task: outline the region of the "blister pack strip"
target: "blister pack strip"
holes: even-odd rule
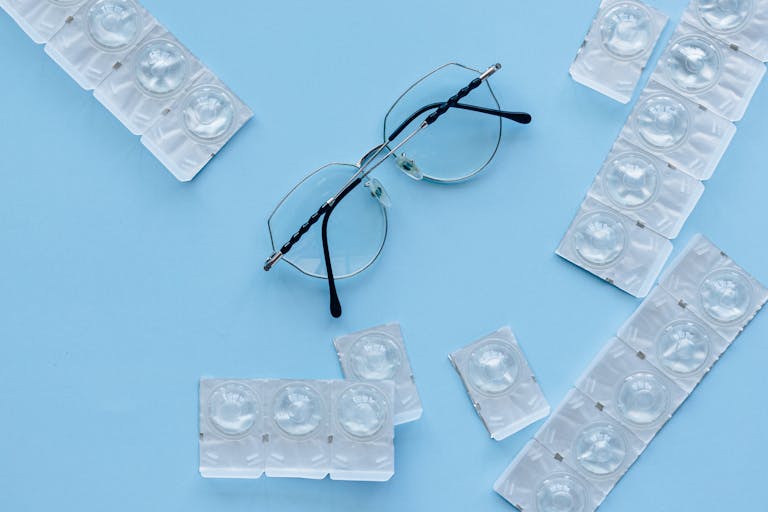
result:
[[[398,323],[390,323],[335,338],[334,343],[345,379],[352,380],[375,381],[390,380],[395,383],[394,423],[397,425],[417,420],[421,417],[423,410],[408,356],[406,350],[401,328]]]
[[[504,327],[457,351],[450,354],[449,358],[460,377],[476,410],[492,438],[498,440],[502,440],[548,415],[550,408],[510,328]]]
[[[75,13],[86,0],[1,0],[0,5],[14,20],[35,43],[44,44],[57,32],[63,27],[67,19]]]
[[[714,36],[763,62],[768,61],[768,0],[744,0],[727,2],[720,0],[692,0],[683,15],[683,21],[692,25]]]
[[[570,73],[574,80],[622,103],[628,103],[631,98],[648,61],[668,20],[666,15],[638,1],[632,0],[603,0],[589,31],[570,68]]]
[[[334,480],[386,481],[394,474],[394,384],[390,381],[371,382],[284,380],[251,379],[247,380],[203,379],[200,383],[200,470],[202,476],[212,478],[259,478],[265,472],[267,476],[321,479],[328,475]]]
[[[768,290],[704,237],[697,235],[665,274],[659,284],[598,356],[558,408],[534,436],[540,446],[529,443],[496,482],[493,489],[524,512],[580,511],[592,512],[612,488],[729,345],[768,300]],[[553,494],[551,483],[557,480],[561,492]],[[554,461],[547,458],[547,453],[554,454]]]

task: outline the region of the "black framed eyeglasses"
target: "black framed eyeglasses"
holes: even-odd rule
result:
[[[457,63],[448,63],[428,73],[405,91],[387,112],[384,123],[384,141],[367,152],[356,164],[334,163],[323,166],[303,179],[280,201],[268,219],[268,226],[273,252],[263,266],[267,272],[282,259],[307,276],[327,279],[330,293],[330,312],[335,317],[341,316],[342,310],[335,284],[336,279],[349,278],[369,268],[381,253],[387,236],[387,208],[391,206],[390,198],[381,182],[370,174],[385,161],[392,159],[399,169],[413,179],[442,183],[455,183],[467,180],[483,170],[493,159],[500,145],[503,118],[525,125],[532,121],[528,113],[503,111],[491,87],[489,78],[502,67],[499,63],[482,71]],[[467,85],[455,92],[462,83]],[[320,229],[313,229],[319,221]]]

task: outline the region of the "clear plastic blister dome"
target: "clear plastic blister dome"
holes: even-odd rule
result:
[[[650,81],[640,96],[621,132],[620,137],[642,148],[681,170],[700,180],[706,180],[710,178],[730,143],[736,131],[735,125],[719,115],[702,108],[696,103],[654,81]]]
[[[630,0],[603,0],[598,13],[570,69],[570,73],[574,80],[614,99],[623,103],[629,102],[651,54],[668,19],[666,15],[638,1]]]
[[[562,458],[565,464],[573,468],[592,485],[606,496],[644,449],[645,443],[605,412],[600,410],[595,402],[577,389],[572,389],[559,407],[550,417],[536,434],[535,439],[551,452]]]
[[[39,44],[45,44],[58,31],[63,27],[68,17],[74,14],[86,0],[5,0],[0,4],[33,41]]]
[[[731,121],[738,121],[743,117],[756,90],[766,71],[765,65],[756,59],[689,25],[681,23],[673,35],[666,49],[660,58],[652,78]]]
[[[596,488],[578,473],[534,439],[527,443],[494,484],[493,489],[512,505],[524,512],[594,512],[603,500],[606,495]]]
[[[708,326],[703,320],[683,306],[663,288],[657,286],[619,330],[618,336],[636,351],[642,353],[647,361],[663,372],[686,392],[690,393],[729,345],[727,341]]]
[[[580,209],[561,242],[556,252],[560,256],[633,295],[643,297],[648,293],[672,250],[671,243],[666,238],[647,228],[639,226],[637,222],[588,196],[582,204]]]
[[[250,109],[229,89],[209,71],[204,70],[182,94],[176,97],[176,101],[142,137],[142,142],[169,170],[179,181],[188,181],[195,177],[210,160],[253,115]]]
[[[395,384],[395,406],[394,421],[395,425],[415,421],[421,417],[423,409],[407,354],[401,329],[399,324],[391,323],[338,337],[333,340],[345,379],[355,380],[392,380]]]
[[[641,358],[636,351],[619,339],[612,339],[593,361],[587,370],[577,382],[576,387],[601,407],[610,416],[632,432],[647,444],[655,435],[687,396],[686,392],[651,364]]]
[[[682,302],[729,342],[737,336],[768,300],[768,290],[705,237],[697,234],[660,278],[660,285],[676,299]]]
[[[141,135],[151,127],[176,100],[203,69],[202,64],[171,34],[164,27],[158,26],[123,60],[122,65],[109,75],[94,91],[94,96],[108,109],[135,135]]]
[[[704,191],[702,183],[686,173],[671,167],[661,159],[619,138],[609,153],[588,194],[593,198],[669,239],[676,237]]]
[[[549,414],[550,408],[512,332],[507,326],[451,354],[449,358],[462,380],[476,410],[493,439],[501,440],[515,433]]]
[[[683,21],[713,35],[728,44],[737,46],[741,51],[763,62],[768,61],[768,0],[691,0],[683,16]]]
[[[153,16],[135,0],[91,0],[82,6],[54,36],[47,43],[45,50],[54,61],[60,66],[82,87],[87,90],[95,89],[115,68],[121,66],[123,60],[144,37],[158,25]]]

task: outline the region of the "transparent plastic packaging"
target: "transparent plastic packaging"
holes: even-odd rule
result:
[[[574,80],[622,103],[628,103],[632,96],[650,56],[668,20],[666,15],[638,1],[630,0],[603,0],[589,31],[570,69],[570,73]]]
[[[690,393],[730,344],[687,308],[681,306],[679,302],[662,288],[657,286],[634,313],[619,330],[618,336],[636,351],[644,356],[647,361],[661,371],[687,392]]]
[[[395,383],[395,400],[394,423],[397,425],[417,420],[422,416],[422,405],[406,350],[400,324],[390,323],[339,337],[333,340],[345,379],[352,380],[374,381],[391,380]]]
[[[687,397],[687,393],[655,367],[645,360],[634,350],[618,338],[614,338],[602,350],[577,382],[576,387],[596,403],[598,407],[631,431],[647,445],[656,434]]]
[[[598,490],[579,474],[534,439],[531,439],[493,485],[494,490],[517,509],[523,512],[593,512],[603,501],[605,494]]]
[[[685,173],[672,167],[657,157],[621,139],[617,139],[587,195],[669,239],[676,238],[685,222],[696,205],[704,190],[702,182]]]
[[[729,44],[735,45],[740,50],[764,62],[768,61],[768,0],[742,0],[726,2],[719,0],[692,0],[683,15],[683,21],[717,37]]]
[[[685,23],[681,23],[678,27],[660,58],[651,78],[731,121],[737,121],[742,119],[756,90],[765,74],[766,68],[762,62]]]
[[[751,276],[704,236],[696,235],[684,250],[666,270],[660,279],[660,285],[676,299],[689,308],[730,343],[740,333],[768,300],[768,289]]]
[[[504,327],[451,354],[449,358],[460,377],[476,410],[492,438],[500,441],[548,415],[550,408],[510,328]]]
[[[135,0],[90,0],[79,9],[67,22],[63,28],[50,39],[45,48],[46,53],[84,89],[93,90],[114,70],[131,51],[158,24],[153,16]]]
[[[200,383],[200,474],[208,478],[258,478],[266,472],[267,476],[321,479],[330,474],[334,480],[387,481],[394,473],[394,433],[393,414],[394,384],[390,382],[363,382],[249,379],[244,380],[204,379]]]
[[[688,99],[672,91],[655,81],[650,81],[642,93],[622,130],[620,137],[640,147],[700,180],[706,180],[711,177],[736,132],[736,128],[734,124]]]
[[[35,43],[43,44],[50,40],[52,36],[63,27],[68,17],[74,14],[86,0],[3,0],[0,5],[14,20]]]
[[[179,97],[174,105],[142,136],[141,141],[166,167],[179,181],[191,181],[203,168],[254,114],[237,96],[207,69],[195,79],[191,86]]]
[[[672,245],[667,239],[590,197],[587,196],[556,251],[558,255],[631,294],[638,297],[644,297],[648,293],[672,250]]]
[[[576,471],[603,494],[607,495],[644,449],[645,444],[631,432],[603,411],[599,410],[594,401],[576,389],[571,389],[561,405],[550,417],[536,434],[535,439]]]
[[[141,135],[151,127],[187,88],[203,69],[203,65],[190,51],[162,26],[156,26],[147,36],[94,91],[94,96],[135,135]]]

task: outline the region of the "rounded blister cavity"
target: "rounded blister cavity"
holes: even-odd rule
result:
[[[738,322],[748,314],[752,301],[752,287],[747,277],[742,273],[733,269],[721,269],[713,272],[706,277],[700,286],[699,292],[701,307],[708,316],[717,322],[726,324]]]
[[[139,50],[135,66],[136,80],[140,87],[146,92],[152,95],[161,96],[173,94],[183,87],[187,81],[189,70],[186,54],[183,49],[173,42],[162,40],[156,40],[148,43]]]
[[[539,486],[536,493],[537,512],[581,512],[585,510],[587,498],[586,490],[583,484],[572,476],[567,474],[558,474],[550,477],[543,481]]]
[[[228,135],[234,123],[235,115],[235,105],[227,91],[217,86],[206,85],[197,88],[189,93],[182,107],[182,111],[185,127],[192,136],[205,142],[210,142],[222,139]]]
[[[683,375],[693,374],[701,369],[708,360],[710,349],[710,338],[704,327],[697,323],[686,320],[682,320],[671,324],[662,331],[656,345],[658,359],[664,367],[671,372]]]
[[[697,35],[692,35],[680,38],[673,42],[665,59],[665,71],[667,76],[678,89],[690,93],[700,93],[714,86],[720,78],[721,70],[721,54],[713,41],[705,37]]]
[[[590,473],[599,476],[612,474],[622,466],[627,453],[626,442],[622,434],[612,425],[608,423],[598,423],[586,427],[576,438],[574,449],[575,458],[581,467]]]
[[[632,2],[623,2],[612,7],[604,14],[600,27],[600,32],[603,45],[608,52],[621,59],[633,59],[645,53],[653,41],[653,28],[650,14],[647,9],[640,5]]]
[[[626,378],[618,390],[617,407],[623,418],[634,425],[649,426],[664,418],[669,406],[669,391],[655,374],[647,372],[639,372]]]
[[[685,106],[674,97],[666,95],[658,95],[649,98],[638,107],[638,112],[635,118],[635,128],[642,139],[651,147],[662,150],[670,149],[682,143],[688,134],[689,124],[689,115]]]
[[[93,41],[103,49],[116,51],[127,47],[136,40],[141,30],[141,17],[138,9],[132,0],[98,0],[88,9],[87,20],[88,31]]]
[[[352,371],[359,378],[367,380],[384,380],[393,379],[402,363],[402,356],[400,348],[390,337],[382,333],[373,333],[364,336],[354,342],[349,351],[349,360]]]
[[[753,0],[697,0],[697,11],[700,19],[706,26],[716,32],[726,33],[737,31],[745,25],[752,15],[753,11]]]
[[[337,405],[338,422],[345,432],[356,438],[368,438],[377,434],[383,427],[387,419],[388,404],[387,399],[377,388],[363,384],[355,384],[346,389],[339,397]]]
[[[517,352],[506,343],[498,341],[491,341],[478,347],[470,354],[468,362],[468,379],[471,386],[481,393],[489,395],[497,395],[508,391],[516,382],[521,366]]]
[[[247,385],[231,382],[216,387],[211,393],[208,400],[208,418],[213,427],[221,433],[228,436],[242,436],[249,432],[257,422],[260,409],[257,396]]]
[[[593,266],[606,266],[616,261],[624,251],[626,243],[626,233],[622,222],[614,214],[607,212],[593,212],[581,218],[576,225],[573,236],[575,250],[584,261]]]
[[[621,207],[630,208],[639,208],[651,202],[655,196],[659,186],[659,172],[653,162],[645,156],[638,153],[627,153],[618,156],[612,160],[606,172],[603,184],[604,190],[612,202]]]
[[[316,390],[306,384],[289,384],[278,391],[275,398],[273,416],[275,422],[282,431],[291,436],[299,437],[308,435],[317,430],[324,418],[324,406],[322,398]]]

